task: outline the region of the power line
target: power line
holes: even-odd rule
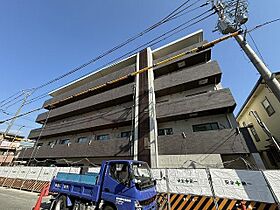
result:
[[[176,18],[177,18],[178,15],[191,7],[196,4],[202,0],[198,0],[191,4],[187,6],[186,5],[192,0],[187,0],[175,9],[165,17],[153,25],[149,27],[143,31],[132,37],[128,39],[120,44],[105,52],[87,62],[56,78],[35,88],[33,88],[33,92],[57,81],[80,70],[84,68],[94,62],[102,58],[119,49],[133,41],[147,33],[153,30],[163,24]],[[6,108],[6,109],[16,104],[22,100],[18,100],[12,104],[7,107]],[[44,98],[43,95],[37,100],[39,100],[42,98]],[[205,5],[206,4],[199,6],[201,7]],[[32,102],[30,102],[26,104],[30,104]]]
[[[141,51],[145,46],[149,46],[152,47],[157,44],[186,29],[208,18],[214,14],[214,13],[202,18],[195,22],[186,26],[185,26],[187,24],[210,12],[213,9],[210,9],[199,15],[193,18],[174,28],[155,38],[150,41],[147,42],[132,50],[113,60],[108,63],[97,68],[95,70],[101,69],[114,63],[126,57],[128,57],[139,51]],[[26,105],[30,104],[48,96],[49,91],[45,93],[35,97],[27,101]],[[204,4],[196,8],[200,8],[208,4]],[[170,35],[164,38],[164,36],[168,35],[169,33]],[[181,29],[179,28],[183,27],[184,25],[185,27]],[[15,102],[16,103],[20,101]]]
[[[179,11],[178,10],[182,11],[186,9],[179,10],[186,5],[190,0],[188,0],[182,4],[174,10],[168,15],[164,18],[155,24],[146,29],[145,30],[130,38],[120,44],[105,52],[98,56],[79,66],[60,76],[50,81],[39,86],[34,89],[35,91],[42,88],[59,80],[80,70],[86,67],[92,63],[95,62],[100,59],[123,47],[124,46],[140,37],[156,28],[161,25],[173,19],[170,18],[174,17],[174,14],[179,14],[175,12]]]
[[[279,18],[269,21],[266,22],[258,25],[248,31],[249,32],[251,32],[263,27],[270,24],[280,21],[280,18]]]
[[[210,48],[215,46],[217,44],[228,39],[236,36],[242,33],[238,30],[237,32],[227,35],[198,47],[196,47],[192,49],[171,57],[154,64],[151,66],[146,67],[130,74],[124,76],[117,79],[112,80],[96,87],[88,89],[88,90],[83,92],[88,92],[90,91],[99,89],[108,85],[109,85],[122,81],[127,78],[136,76],[137,75],[159,66],[160,66],[183,57],[187,55],[193,54]],[[19,115],[5,120],[0,121],[0,125],[6,122],[29,114],[43,109],[43,107],[41,107]],[[78,93],[81,94],[83,93]]]

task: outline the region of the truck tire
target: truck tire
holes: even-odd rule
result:
[[[54,205],[53,205],[51,210],[69,210],[71,209],[67,207],[66,196],[62,195],[60,196],[54,201]]]
[[[112,206],[110,205],[105,205],[102,209],[103,210],[115,210],[117,209]]]

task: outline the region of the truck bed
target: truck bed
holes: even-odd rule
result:
[[[81,198],[90,201],[96,202],[99,195],[100,190],[100,186],[96,184],[99,174],[97,173],[89,173],[84,175],[67,173],[58,173],[56,177],[52,180],[50,188],[50,192],[53,192],[67,195]]]

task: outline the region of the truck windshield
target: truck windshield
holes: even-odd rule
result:
[[[133,176],[135,180],[134,179],[137,188],[141,189],[140,190],[148,188],[154,186],[154,183],[152,179],[151,171],[147,163],[133,163],[132,166],[132,170]]]

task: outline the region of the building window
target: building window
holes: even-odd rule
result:
[[[253,125],[250,125],[250,130],[256,141],[257,142],[261,141],[260,140],[260,139]]]
[[[59,140],[59,144],[66,144],[70,143],[70,139],[62,139],[64,140]]]
[[[96,140],[108,140],[109,138],[109,134],[101,134],[103,135],[98,135],[96,136]]]
[[[126,132],[121,132],[121,138],[129,138],[131,135],[131,131],[124,131]]]
[[[158,129],[158,136],[167,135],[173,135],[173,129],[171,128],[164,128],[162,129]]]
[[[268,115],[269,116],[273,115],[275,112],[275,111],[270,103],[266,97],[265,100],[262,101],[262,104]]]
[[[87,143],[88,142],[88,138],[86,137],[80,137],[77,139],[77,143]]]
[[[213,122],[215,123],[208,123],[195,125],[191,126],[193,127],[193,132],[207,131],[212,130],[218,130],[219,128],[219,126],[217,122]]]

